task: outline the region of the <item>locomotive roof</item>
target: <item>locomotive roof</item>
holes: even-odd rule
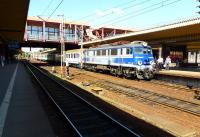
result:
[[[129,43],[131,44],[126,44],[114,46],[109,46],[111,45],[107,46],[107,45],[104,47],[90,48],[86,50],[90,50],[103,49],[107,49],[116,48],[120,48],[133,47],[151,47],[147,45],[148,46],[145,46],[141,44],[135,44]]]

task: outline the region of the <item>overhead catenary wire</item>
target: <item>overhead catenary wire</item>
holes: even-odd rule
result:
[[[125,3],[119,4],[113,7],[103,10],[104,11],[106,11],[104,12],[111,10],[109,9],[119,8],[120,7],[134,2],[138,0],[132,0],[130,1]],[[107,14],[97,18],[98,19],[92,20],[94,19],[89,20],[89,19],[84,22],[88,22],[92,21],[93,22],[107,16],[113,14],[111,13],[107,13]],[[89,18],[95,16],[95,13],[94,13],[87,15],[76,20],[83,20],[87,18]],[[122,9],[123,10],[127,8],[127,10],[130,6],[130,8],[133,7],[132,5],[127,7]],[[148,0],[146,1],[150,1],[152,0]],[[69,22],[69,23],[73,23],[71,22],[73,21]]]
[[[65,0],[61,0],[60,2],[53,11],[49,16],[47,19],[48,21],[51,17],[59,7],[63,2]]]
[[[138,0],[131,0],[131,1],[119,4],[113,7],[112,8],[118,8],[120,6],[121,8],[121,6],[129,4]],[[76,20],[82,20],[87,18],[92,17],[96,14],[94,13],[87,15],[82,17]],[[105,9],[104,11],[109,11],[111,8],[107,8],[109,9]]]
[[[182,0],[176,0],[170,3],[164,4],[167,2],[172,0],[164,0],[164,1],[148,6],[142,9],[135,12],[135,13],[139,13],[137,14],[133,14],[132,12],[127,14],[124,16],[113,19],[102,23],[100,23],[104,25],[96,25],[96,28],[101,27],[106,27],[106,26],[115,24],[119,22],[127,21],[127,20],[132,18],[133,17],[139,16],[145,14],[145,13],[149,13],[150,12],[161,8],[175,3],[180,1]],[[158,6],[158,7],[156,7],[154,6]],[[153,7],[155,7],[155,8],[151,8]],[[159,6],[157,5],[161,5]],[[147,10],[148,9],[150,10]]]
[[[47,11],[51,5],[54,0],[51,0],[48,4],[47,6],[40,15],[44,15]]]
[[[122,10],[124,11],[131,8],[142,5],[146,3],[152,1],[150,0],[147,0],[140,2],[133,5],[128,6],[121,9]],[[94,20],[88,20],[89,23],[90,21],[94,22],[107,16],[113,14],[112,12],[110,13],[108,13],[102,16],[101,16]]]

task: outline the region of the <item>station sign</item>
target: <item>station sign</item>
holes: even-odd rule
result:
[[[20,46],[18,42],[11,42],[8,44],[8,48],[12,50],[15,50],[20,48]]]

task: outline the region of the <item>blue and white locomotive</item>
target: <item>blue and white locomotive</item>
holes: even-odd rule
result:
[[[154,60],[151,47],[147,45],[147,43],[139,41],[138,41],[128,44],[115,46],[111,46],[95,48],[88,49],[84,51],[84,58],[83,56],[84,62],[84,67],[90,69],[97,69],[99,68],[105,70],[109,70],[112,74],[120,76],[122,75],[126,77],[131,77],[135,76],[139,79],[149,79],[153,77],[154,76],[154,72],[153,68]]]
[[[82,64],[83,68],[90,70],[106,70],[110,71],[110,73],[115,75],[118,76],[133,77],[137,77],[139,79],[149,79],[153,78],[154,74],[154,67],[153,69],[154,60],[151,47],[146,44],[148,43],[141,41],[136,41],[129,44],[126,44],[114,46],[111,45],[104,47],[93,48],[81,50],[80,49],[76,52],[76,54],[74,50],[70,53],[70,51],[67,51],[66,59],[68,59],[70,64],[75,64],[79,66]],[[74,62],[72,58],[79,61]],[[76,56],[71,54],[75,53],[76,55]]]

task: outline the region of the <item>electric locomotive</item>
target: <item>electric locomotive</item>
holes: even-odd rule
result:
[[[108,70],[113,74],[119,76],[132,77],[136,77],[139,79],[149,79],[153,78],[154,74],[154,67],[153,69],[154,60],[151,47],[146,44],[148,43],[141,41],[136,41],[129,44],[127,44],[115,46],[109,45],[111,46],[102,47],[87,49],[82,52],[84,53],[83,60],[84,68],[92,70],[100,69],[104,70]]]

